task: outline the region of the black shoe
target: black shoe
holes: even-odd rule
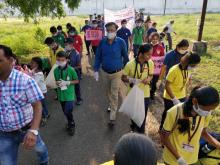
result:
[[[49,163],[47,162],[43,163],[40,163],[40,165],[49,165]]]
[[[81,105],[83,101],[84,100],[80,100],[76,102],[76,105]]]
[[[68,132],[69,135],[72,136],[75,134],[75,127],[73,126],[71,127],[69,127]]]
[[[50,114],[49,113],[46,117],[47,121],[50,117]]]
[[[113,128],[115,124],[115,121],[111,120],[110,120],[108,124],[109,128]]]
[[[41,121],[40,126],[42,127],[46,126],[47,120],[47,118],[42,118]]]

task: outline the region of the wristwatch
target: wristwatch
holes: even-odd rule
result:
[[[29,129],[28,131],[32,133],[36,136],[38,136],[39,133],[38,130]]]

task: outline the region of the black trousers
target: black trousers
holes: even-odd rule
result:
[[[131,120],[131,125],[130,126],[132,131],[137,132],[143,134],[145,133],[145,126],[147,114],[149,107],[148,109],[149,105],[149,101],[150,99],[149,98],[145,98],[144,100],[145,104],[145,117],[143,122],[141,126],[142,127],[138,127],[136,123],[135,122]]]
[[[169,100],[164,98],[164,112],[163,112],[160,126],[160,131],[163,127],[163,125],[166,118],[167,112],[167,111],[175,105],[173,104],[172,100]],[[186,98],[183,98],[178,100],[180,100],[180,102],[184,102]]]
[[[97,46],[92,46],[92,49],[95,56],[96,54]]]
[[[91,42],[92,41],[86,41],[86,39],[84,39],[85,45],[86,45],[87,53],[90,54],[90,48],[89,50]]]
[[[153,75],[153,78],[151,82],[151,88],[150,93],[151,99],[154,99],[154,96],[157,89],[156,85],[158,81],[159,77],[159,75]]]
[[[172,50],[172,38],[170,33],[167,33],[167,38],[168,42],[169,50]]]

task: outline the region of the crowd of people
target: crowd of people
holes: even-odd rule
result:
[[[88,41],[84,35],[84,42],[86,46],[87,55],[94,55],[94,79],[104,84],[106,88],[109,105],[106,109],[109,113],[109,118],[108,127],[112,129],[115,127],[118,108],[119,106],[119,94],[122,88],[122,83],[127,89],[127,94],[134,86],[138,86],[144,94],[145,117],[141,126],[138,126],[132,119],[130,127],[132,133],[125,135],[121,138],[115,148],[113,161],[105,163],[105,165],[155,165],[157,161],[158,156],[154,142],[144,135],[146,132],[145,127],[148,109],[150,104],[158,104],[155,101],[155,93],[163,88],[164,109],[158,133],[160,135],[163,148],[163,159],[165,164],[170,165],[187,165],[196,163],[198,161],[199,143],[201,137],[217,149],[220,149],[220,142],[207,131],[212,112],[220,103],[218,91],[214,88],[210,86],[195,87],[188,96],[187,91],[188,87],[191,82],[191,70],[198,66],[201,60],[198,54],[189,50],[189,42],[185,38],[178,42],[174,50],[172,50],[172,33],[176,34],[172,27],[174,20],[170,20],[163,28],[162,32],[158,32],[156,22],[151,20],[149,15],[145,21],[143,15],[137,16],[133,30],[127,29],[127,20],[122,20],[120,29],[115,22],[104,23],[104,18],[99,14],[94,20],[91,14],[90,19],[85,21],[85,25],[79,30],[85,34],[87,30],[101,30],[103,33],[103,39]],[[74,136],[76,124],[72,113],[75,105],[81,105],[83,102],[80,85],[82,78],[83,41],[77,29],[68,22],[66,25],[67,32],[64,31],[61,25],[50,27],[51,36],[45,39],[45,44],[49,47],[51,70],[47,69],[41,57],[33,57],[28,65],[20,65],[19,60],[9,47],[5,45],[0,45],[0,149],[0,165],[15,165],[17,162],[18,147],[21,142],[26,149],[34,148],[37,153],[41,165],[48,165],[49,161],[47,148],[40,136],[39,131],[40,125],[45,126],[50,116],[46,102],[48,87],[45,82],[45,76],[52,74],[56,86],[54,90],[56,94],[56,98],[60,103],[64,115],[67,121],[66,130],[70,136]],[[129,57],[130,51],[133,51],[133,58]],[[158,64],[158,59],[162,59],[162,63]],[[168,46],[166,46],[166,40],[167,38]]]

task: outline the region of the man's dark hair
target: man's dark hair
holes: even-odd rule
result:
[[[192,53],[191,51],[188,55],[188,65],[192,64],[196,64],[200,63],[201,59],[199,55],[196,53]]]
[[[136,18],[135,23],[139,22],[143,23],[144,21],[140,18],[138,19],[137,20]]]
[[[138,52],[138,56],[141,52],[143,54],[148,52],[153,48],[151,44],[147,43],[142,45],[141,45]]]
[[[2,49],[4,53],[4,56],[8,58],[12,57],[13,59],[15,57],[13,53],[11,48],[7,46],[3,45],[0,45],[0,49]]]
[[[57,28],[55,26],[51,26],[53,27],[50,27],[50,32],[54,34],[55,33],[57,32]]]
[[[43,63],[41,58],[39,57],[33,57],[32,60],[33,61],[36,63],[37,63],[38,67],[37,69],[41,71],[43,70]]]
[[[55,42],[53,38],[51,37],[47,37],[44,42],[45,44],[50,45]]]
[[[56,57],[60,57],[63,58],[61,57],[67,58],[68,56],[65,51],[59,51],[56,55]]]
[[[183,39],[175,46],[179,48],[184,47],[189,47],[189,43],[188,40],[184,39]]]
[[[92,21],[93,24],[97,24],[99,22],[96,20],[92,20]]]
[[[143,135],[135,133],[129,133],[127,134],[122,136],[119,141],[116,145],[114,153],[115,156],[114,161],[114,165],[156,165],[158,156],[155,144],[153,143],[151,139]]]
[[[156,26],[157,24],[158,23],[154,22],[153,21],[152,26]]]
[[[70,44],[74,43],[74,39],[69,37],[67,39],[66,37],[65,44]]]
[[[121,24],[127,23],[127,20],[125,19],[124,18],[121,22]]]
[[[77,31],[75,27],[71,27],[68,32],[69,33],[73,32],[77,33]]]
[[[57,30],[62,30],[62,26],[60,25],[58,25],[57,28]]]
[[[115,26],[116,30],[118,29],[118,25],[114,22],[110,22],[106,24],[105,27],[106,28],[110,27],[111,26]]]
[[[66,26],[67,30],[68,29],[72,27],[71,23],[67,23]]]

